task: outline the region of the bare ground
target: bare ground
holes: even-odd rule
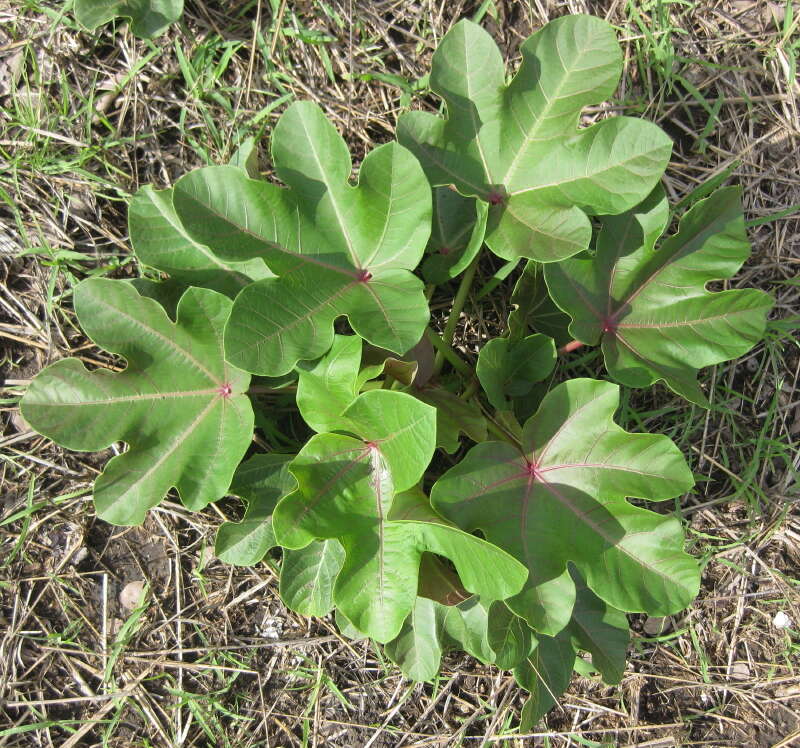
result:
[[[100,366],[114,363],[80,334],[70,307],[71,283],[100,267],[119,277],[135,274],[127,244],[124,196],[147,182],[164,187],[190,168],[229,157],[242,135],[268,133],[289,96],[316,99],[344,133],[358,162],[368,148],[389,138],[402,102],[392,74],[413,82],[427,71],[432,48],[456,18],[476,12],[480,2],[277,2],[278,24],[268,3],[189,3],[183,23],[152,45],[134,39],[124,28],[85,35],[57,21],[60,3],[0,3],[0,332],[4,381],[0,467],[0,745],[91,746],[95,745],[368,746],[481,745],[791,746],[799,744],[800,514],[797,507],[800,360],[797,342],[798,286],[791,284],[800,263],[800,127],[798,93],[782,3],[718,2],[672,5],[613,2],[497,2],[497,17],[483,20],[512,62],[522,39],[549,18],[568,12],[595,12],[618,24],[627,54],[620,109],[651,118],[667,129],[677,143],[666,183],[674,200],[727,169],[743,190],[754,255],[730,287],[762,287],[777,298],[770,336],[743,359],[714,369],[707,380],[719,409],[692,412],[663,388],[633,396],[640,427],[671,434],[702,479],[678,507],[687,521],[691,549],[705,562],[701,595],[690,610],[659,625],[635,615],[627,675],[617,688],[576,676],[567,694],[534,736],[518,737],[513,730],[524,697],[510,675],[463,656],[449,656],[436,684],[409,684],[373,645],[344,641],[329,620],[306,620],[283,609],[269,563],[246,569],[224,566],[210,551],[221,519],[241,513],[235,500],[195,515],[168,502],[139,529],[114,528],[94,518],[89,495],[92,481],[108,455],[68,453],[30,431],[14,407],[27,380],[46,364],[70,354]],[[501,292],[493,302],[472,303],[459,336],[466,356],[504,318],[507,302]],[[146,603],[133,613],[119,601],[126,584],[141,580],[150,585]],[[36,246],[79,253],[72,255],[16,254]],[[196,67],[197,80],[188,81],[176,48]],[[225,48],[234,52],[214,78]],[[446,288],[433,306],[447,310]]]

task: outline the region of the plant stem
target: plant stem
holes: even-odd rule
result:
[[[570,352],[578,349],[585,344],[577,340],[573,340],[558,349],[557,352],[560,356]]]
[[[473,378],[465,389],[463,393],[460,397],[464,400],[469,400],[476,395],[480,387],[480,383],[477,377],[473,377]]]
[[[472,284],[480,257],[479,252],[463,274],[441,339],[450,351],[456,327]],[[439,375],[447,357],[439,347],[435,358],[432,376]]]
[[[468,364],[461,359],[439,335],[430,328],[426,328],[426,334],[431,343],[437,351],[437,357],[440,353],[443,358],[447,360],[458,372],[471,379],[474,376],[472,370]]]

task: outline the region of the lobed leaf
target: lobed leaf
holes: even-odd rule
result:
[[[600,341],[609,373],[625,385],[642,388],[662,379],[674,392],[701,406],[708,407],[708,400],[696,381],[698,369],[741,356],[763,337],[767,314],[773,303],[769,295],[757,289],[706,291],[708,281],[731,278],[750,254],[738,187],[723,188],[693,206],[682,219],[677,233],[666,240],[658,250],[653,247],[669,221],[669,207],[662,188],[656,189],[642,205],[622,215],[601,217],[602,229],[598,237],[596,256],[590,259],[573,259],[545,268],[546,281],[555,302],[573,318],[569,330],[577,340],[593,345]]]
[[[587,128],[576,129],[582,108],[605,101],[613,92],[621,75],[622,57],[612,26],[597,17],[571,15],[554,20],[523,42],[521,67],[508,86],[501,53],[487,32],[468,20],[459,21],[445,36],[433,56],[430,87],[447,102],[447,119],[424,112],[410,112],[399,117],[398,140],[415,152],[433,185],[454,185],[464,196],[473,196],[490,205],[485,243],[503,258],[526,257],[550,263],[573,255],[587,247],[592,234],[588,215],[620,213],[633,207],[651,191],[663,172],[671,152],[671,141],[656,125],[638,119],[613,116]]]
[[[610,383],[577,378],[557,386],[543,400],[539,411],[524,424],[521,449],[506,443],[488,442],[476,445],[461,462],[443,475],[432,488],[431,500],[435,509],[467,531],[481,530],[488,540],[523,562],[531,573],[521,593],[508,600],[509,607],[538,631],[552,636],[568,625],[575,601],[575,587],[566,564],[572,562],[595,594],[617,609],[663,615],[685,608],[698,592],[699,574],[696,562],[682,550],[683,536],[677,519],[628,504],[626,496],[659,501],[673,497],[693,486],[693,477],[677,447],[665,436],[627,433],[612,421],[618,402],[618,387]]]
[[[246,391],[251,377],[223,360],[222,331],[231,309],[231,300],[213,291],[191,287],[180,299],[174,324],[156,301],[140,296],[128,282],[103,279],[87,279],[74,288],[74,305],[83,330],[97,345],[126,359],[126,369],[116,374],[106,370],[89,372],[78,359],[64,359],[44,369],[33,381],[21,403],[22,413],[34,429],[72,450],[99,451],[118,441],[128,442],[130,450],[111,459],[93,487],[98,516],[114,524],[141,524],[147,510],[157,505],[173,486],[187,507],[197,511],[226,493],[235,469],[251,441],[254,416]]]
[[[255,373],[277,376],[290,371],[298,361],[316,359],[327,351],[333,342],[333,321],[345,314],[356,333],[375,345],[402,354],[418,343],[430,316],[421,281],[410,272],[419,263],[430,231],[431,189],[415,157],[395,142],[378,147],[364,158],[356,187],[347,184],[352,166],[345,142],[316,105],[299,101],[288,108],[275,127],[271,146],[276,172],[290,189],[251,179],[235,167],[213,167],[197,170],[183,177],[174,187],[174,206],[183,226],[196,241],[208,246],[226,263],[261,257],[276,277],[250,284],[237,298],[225,334],[226,357],[233,363]]]

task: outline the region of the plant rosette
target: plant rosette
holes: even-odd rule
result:
[[[57,361],[35,377],[20,405],[31,427],[69,449],[95,451],[123,441],[128,449],[109,460],[93,488],[98,517],[116,524],[137,524],[173,489],[191,512],[232,494],[247,503],[243,518],[220,526],[215,553],[231,564],[279,563],[279,595],[289,608],[309,617],[334,613],[343,634],[378,641],[410,679],[436,678],[444,652],[457,649],[508,670],[531,695],[521,714],[521,729],[531,728],[552,707],[576,668],[613,684],[623,678],[629,635],[626,613],[671,616],[691,604],[699,589],[699,564],[686,550],[680,515],[647,505],[679,497],[693,487],[692,472],[677,447],[665,435],[628,432],[615,422],[621,387],[613,382],[585,378],[562,381],[556,353],[599,343],[608,376],[626,387],[646,387],[662,380],[676,395],[707,408],[697,370],[742,355],[762,338],[771,297],[752,289],[706,290],[709,281],[730,279],[750,254],[738,188],[721,188],[686,211],[672,236],[660,240],[673,215],[659,182],[672,149],[658,126],[635,118],[613,117],[579,128],[581,109],[611,96],[621,72],[621,51],[609,24],[588,16],[566,16],[548,24],[522,44],[522,66],[508,84],[500,53],[485,30],[464,20],[447,32],[433,58],[430,87],[445,100],[444,116],[409,111],[400,118],[397,141],[376,147],[362,162],[355,183],[346,143],[319,108],[308,101],[291,104],[273,130],[270,153],[279,184],[262,179],[253,167],[254,143],[246,143],[230,164],[193,170],[168,190],[140,189],[129,206],[130,237],[146,277],[130,280],[87,279],[74,288],[74,309],[86,335],[101,348],[125,359],[122,371],[89,371],[76,358]],[[473,367],[451,344],[485,247],[511,262],[528,261],[511,294],[514,310],[496,338],[484,344]],[[457,278],[449,319],[441,335],[430,328],[429,298]],[[269,452],[251,446],[255,428]],[[592,240],[590,217],[602,226]]]

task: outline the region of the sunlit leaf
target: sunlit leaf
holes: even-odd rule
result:
[[[547,24],[522,44],[522,66],[508,85],[501,53],[488,33],[469,20],[461,20],[445,36],[433,56],[430,87],[447,103],[447,119],[424,112],[405,113],[398,122],[398,139],[417,155],[433,185],[454,185],[464,196],[475,196],[490,206],[485,243],[503,258],[528,257],[547,263],[571,256],[587,247],[592,233],[588,215],[621,213],[637,204],[649,193],[663,172],[671,152],[671,141],[655,124],[629,117],[609,117],[587,128],[576,128],[583,108],[604,101],[614,92],[622,70],[622,54],[612,27],[600,18],[569,14]]]
[[[277,175],[289,188],[251,179],[235,167],[210,167],[187,174],[174,187],[174,204],[182,225],[196,241],[211,248],[225,262],[262,258],[276,276],[250,285],[237,297],[225,335],[226,357],[233,363],[255,373],[276,376],[287,372],[300,360],[312,360],[324,354],[333,342],[333,320],[345,314],[356,333],[375,345],[402,355],[419,341],[430,317],[421,281],[410,272],[419,263],[430,231],[431,198],[429,185],[414,156],[397,143],[384,144],[367,155],[360,167],[358,185],[350,186],[351,161],[345,142],[316,104],[298,101],[283,114],[273,132],[272,155]]]
[[[772,297],[758,289],[707,291],[706,284],[713,280],[728,279],[738,271],[750,253],[738,187],[723,188],[693,206],[682,218],[678,232],[664,241],[657,250],[653,247],[667,225],[670,211],[662,189],[656,189],[642,205],[622,215],[603,217],[595,258],[574,259],[545,268],[546,282],[557,304],[572,317],[571,332],[576,339],[591,345],[601,342],[606,364],[612,376],[628,386],[643,387],[661,379],[678,394],[704,407],[709,402],[697,383],[698,369],[741,356],[763,337],[767,313],[772,305]]]
[[[521,450],[510,443],[488,442],[476,445],[461,462],[443,475],[432,488],[431,499],[435,509],[467,531],[481,530],[489,541],[508,551],[526,565],[531,573],[522,592],[507,603],[537,631],[551,635],[561,631],[569,622],[575,600],[575,587],[566,566],[571,560],[594,593],[617,609],[663,615],[683,609],[697,594],[699,583],[698,563],[682,550],[683,537],[679,521],[627,503],[627,497],[662,501],[680,494],[693,486],[693,477],[677,447],[665,436],[627,433],[612,421],[618,402],[618,387],[610,383],[577,378],[557,386],[545,397],[539,410],[524,426]]]
[[[34,429],[73,450],[98,451],[120,440],[129,444],[130,450],[111,459],[93,486],[97,514],[111,523],[128,525],[142,523],[147,510],[157,505],[170,489],[176,487],[185,506],[197,511],[226,493],[236,467],[252,439],[253,413],[246,391],[251,377],[223,360],[222,331],[231,309],[230,299],[207,289],[189,288],[178,303],[177,320],[174,324],[156,301],[140,296],[129,283],[99,278],[83,281],[74,290],[74,306],[85,333],[100,347],[124,357],[128,366],[119,374],[104,370],[89,372],[79,359],[60,360],[35,377],[20,405],[24,416]]]

